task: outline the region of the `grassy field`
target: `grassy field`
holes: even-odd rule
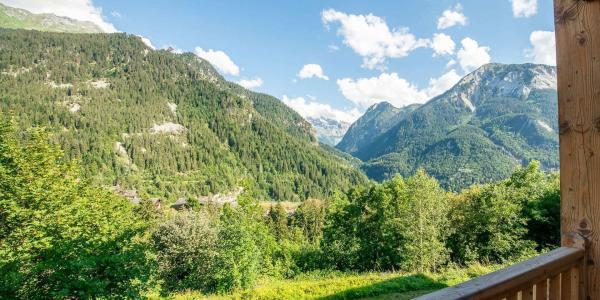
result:
[[[385,273],[368,273],[352,274],[336,272],[306,274],[293,279],[263,279],[252,289],[228,295],[204,295],[194,292],[186,292],[173,295],[165,298],[176,300],[199,299],[212,299],[216,300],[227,299],[323,299],[327,300],[342,299],[409,299],[452,285],[456,284],[474,277],[491,272],[502,266],[489,266],[475,265],[465,269],[451,268],[435,274]],[[165,299],[157,296],[150,299]]]

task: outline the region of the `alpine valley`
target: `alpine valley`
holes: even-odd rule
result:
[[[477,183],[491,182],[507,177],[516,167],[538,159],[544,169],[553,170],[558,168],[556,71],[554,67],[530,64],[516,65],[488,64],[469,74],[451,89],[426,103],[397,108],[386,102],[373,105],[353,124],[325,118],[303,118],[275,97],[250,91],[226,80],[206,61],[190,53],[179,54],[169,50],[154,50],[145,45],[140,37],[120,33],[104,35],[96,25],[48,14],[38,15],[0,4],[0,27],[34,29],[39,31],[3,29],[0,33],[0,70],[1,110],[11,114],[21,127],[46,126],[62,146],[68,158],[82,161],[88,178],[101,184],[136,190],[143,195],[161,197],[197,197],[209,194],[235,191],[241,186],[249,187],[258,198],[294,201],[329,195],[334,191],[373,179],[379,181],[398,175],[408,176],[421,168],[438,179],[445,188],[458,189]]]
[[[441,21],[431,37],[425,17],[439,10],[442,19],[462,14],[463,5],[413,1],[373,1],[335,2],[340,12],[320,2],[206,1],[0,0],[19,9],[0,4],[0,299],[411,299],[445,288],[457,291],[454,285],[497,270],[505,274],[561,253],[561,198],[558,150],[557,68],[544,64],[492,64],[487,52],[498,45],[464,38],[459,47],[447,33],[469,36],[480,21],[472,16],[449,31]],[[415,13],[416,30],[386,24],[398,15],[354,14],[387,11]],[[559,257],[553,261],[572,271],[584,251],[573,248],[568,263]],[[468,14],[479,5],[484,13],[492,2],[463,1]],[[540,285],[536,278],[518,293],[524,297]],[[351,49],[362,56],[363,65],[352,66]],[[353,104],[348,107],[334,99],[337,91]],[[289,95],[280,99],[258,91],[268,91]],[[327,35],[316,33],[308,24],[325,28]],[[413,49],[415,61],[402,67]],[[505,30],[515,41],[520,30]],[[431,79],[441,65],[446,74]],[[415,76],[430,79],[427,89]],[[497,40],[517,53],[522,49]],[[455,57],[456,65],[442,66]],[[465,65],[464,56],[476,59]],[[42,11],[68,15],[75,20]],[[509,15],[509,1],[502,1]]]

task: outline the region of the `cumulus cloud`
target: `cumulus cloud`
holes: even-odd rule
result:
[[[153,50],[157,49],[155,47],[148,38],[145,37],[140,35],[137,35],[142,41],[144,44]]]
[[[67,17],[78,20],[91,22],[95,24],[105,32],[116,32],[117,30],[114,25],[104,20],[101,8],[94,6],[91,0],[54,0],[50,1],[46,0],[1,0],[2,3],[10,6],[24,9],[36,14],[47,13]]]
[[[340,26],[337,33],[344,38],[344,44],[350,47],[359,55],[364,58],[362,66],[369,69],[384,69],[386,58],[398,58],[407,56],[409,53],[418,48],[427,46],[429,41],[425,39],[417,39],[406,27],[390,29],[384,20],[377,16],[371,14],[365,15],[358,15],[348,14],[331,9],[327,9],[321,13],[323,23],[327,26],[332,23],[338,22]]]
[[[362,115],[356,108],[347,111],[336,109],[327,104],[317,102],[314,98],[311,100],[307,100],[302,97],[290,98],[284,94],[282,101],[288,106],[296,111],[305,118],[326,118],[352,123]]]
[[[537,0],[511,0],[512,4],[513,13],[514,17],[523,18],[531,17],[532,16],[536,14],[537,12],[538,5]]]
[[[455,59],[451,59],[446,65],[446,68],[450,68],[457,64],[457,61]]]
[[[376,103],[383,101],[387,101],[397,107],[402,107],[414,103],[421,103],[427,100],[427,95],[405,79],[399,77],[397,73],[382,73],[377,77],[353,79],[349,78],[345,78],[337,80],[337,85],[344,96],[349,100],[361,107],[366,108]]]
[[[458,61],[460,65],[465,72],[469,72],[481,66],[490,62],[491,58],[489,54],[490,48],[485,46],[480,46],[477,41],[467,37],[461,41],[462,47],[457,54]]]
[[[299,78],[303,79],[314,78],[312,77],[319,78],[325,80],[329,80],[329,77],[325,75],[321,66],[317,64],[307,64],[302,67],[302,68],[297,75]]]
[[[533,48],[526,50],[526,56],[533,59],[533,63],[552,65],[556,65],[556,54],[555,37],[555,33],[550,31],[533,31],[530,36],[530,41]]]
[[[262,86],[263,85],[263,81],[262,79],[257,77],[258,78],[250,79],[242,79],[237,83],[247,89],[250,89]]]
[[[434,51],[434,56],[445,55],[443,54],[449,55],[453,55],[455,50],[456,45],[450,36],[443,33],[435,33],[431,43],[431,47]]]
[[[376,103],[386,101],[397,107],[401,107],[416,103],[423,103],[436,96],[441,94],[456,84],[461,78],[455,70],[451,70],[437,78],[430,79],[428,87],[420,89],[415,85],[403,78],[399,77],[398,73],[383,73],[376,77],[355,79],[347,78],[337,80],[338,87],[344,96],[349,100],[360,107],[365,108],[369,107]]]
[[[452,69],[438,78],[431,78],[429,82],[429,86],[426,90],[427,95],[430,99],[445,92],[456,84],[461,78],[454,69]]]
[[[199,47],[196,47],[194,52],[197,56],[206,60],[214,66],[223,73],[235,76],[239,76],[240,69],[230,58],[225,52],[218,50],[208,49],[210,50],[206,51]]]
[[[444,29],[459,25],[465,26],[467,23],[467,18],[462,12],[462,4],[457,4],[454,8],[446,10],[441,15],[438,20],[437,29]]]

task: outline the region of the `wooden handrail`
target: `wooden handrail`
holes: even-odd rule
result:
[[[551,299],[570,299],[574,300],[580,298],[580,286],[583,281],[580,273],[583,271],[584,256],[585,250],[580,248],[562,247],[526,261],[448,288],[443,289],[436,292],[419,297],[418,300],[459,299],[547,299],[548,295],[552,295]]]

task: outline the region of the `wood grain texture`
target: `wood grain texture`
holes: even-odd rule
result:
[[[532,284],[531,286],[526,288],[521,291],[521,299],[524,300],[533,300],[534,294],[534,288]]]
[[[600,85],[600,1],[568,0],[554,0],[557,53],[560,142],[561,212],[561,233],[579,232],[589,240],[589,259],[584,277],[578,280],[588,282],[585,291],[589,299],[600,299],[600,248],[598,244],[598,232],[600,232]],[[563,239],[563,246],[568,243]]]
[[[560,298],[560,274],[550,278],[549,283],[549,292],[548,299],[551,300],[559,300]]]
[[[546,300],[548,297],[548,279],[545,279],[535,284],[535,295],[534,299],[539,300]]]

